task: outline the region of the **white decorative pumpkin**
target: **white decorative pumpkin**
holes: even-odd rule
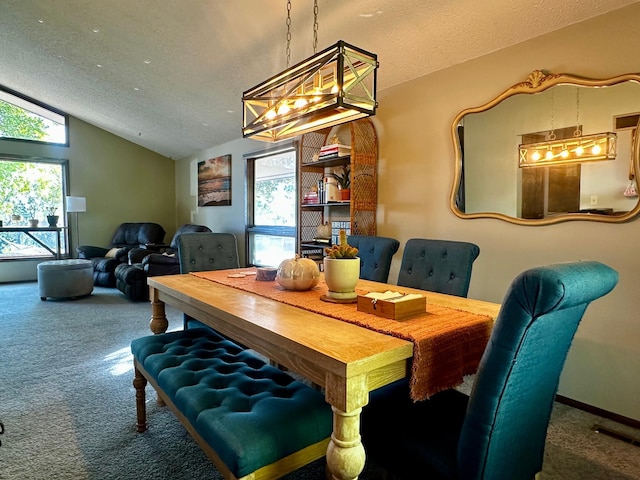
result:
[[[318,266],[313,260],[306,258],[301,258],[297,254],[295,258],[282,261],[277,269],[276,280],[284,289],[301,291],[308,290],[318,285],[320,274]]]

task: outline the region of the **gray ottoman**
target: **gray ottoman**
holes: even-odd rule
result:
[[[94,286],[93,281],[93,265],[91,260],[77,259],[70,259],[66,260],[60,260],[46,261],[37,265],[37,274],[40,298],[44,301],[47,297],[56,298],[69,298],[74,299],[78,297],[91,294]]]

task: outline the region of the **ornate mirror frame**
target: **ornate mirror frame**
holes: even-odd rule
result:
[[[591,212],[563,213],[542,218],[527,219],[492,211],[482,212],[465,213],[458,208],[458,196],[462,186],[464,171],[463,160],[464,154],[458,132],[460,126],[464,124],[464,117],[469,114],[479,113],[488,111],[508,98],[523,94],[528,95],[540,93],[553,87],[563,85],[587,87],[604,87],[617,85],[626,82],[640,83],[640,73],[630,73],[606,79],[591,79],[565,74],[550,74],[537,70],[531,73],[525,81],[514,85],[489,102],[481,106],[465,109],[456,116],[452,125],[452,137],[455,153],[455,173],[450,198],[450,208],[455,215],[462,219],[491,218],[503,220],[511,223],[530,226],[535,225],[546,225],[575,220],[595,221],[610,223],[621,223],[629,221],[636,217],[640,212],[640,197],[633,209],[612,215]],[[633,137],[630,157],[630,175],[634,175],[637,183],[637,172],[640,172],[640,129],[638,134]],[[518,162],[517,151],[513,152],[513,161]],[[553,134],[553,125],[550,130]]]

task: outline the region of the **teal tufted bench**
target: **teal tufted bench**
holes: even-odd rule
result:
[[[145,388],[148,381],[157,390],[159,402],[169,405],[186,428],[213,462],[225,479],[276,479],[325,455],[332,429],[332,412],[322,393],[296,380],[286,373],[266,363],[254,353],[235,344],[208,329],[195,328],[186,330],[144,337],[133,340],[131,348],[134,357],[137,418],[137,431],[142,432],[146,430]]]

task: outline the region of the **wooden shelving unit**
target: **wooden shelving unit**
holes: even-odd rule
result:
[[[313,240],[317,235],[317,226],[338,221],[349,228],[352,235],[376,235],[378,141],[374,126],[368,118],[349,123],[351,154],[345,157],[314,161],[314,156],[320,152],[320,148],[327,143],[330,129],[313,132],[303,135],[299,147],[299,193],[298,251],[301,255],[321,261],[325,244],[318,245]],[[332,168],[350,164],[351,172],[350,201],[322,203],[303,203],[305,196]]]

